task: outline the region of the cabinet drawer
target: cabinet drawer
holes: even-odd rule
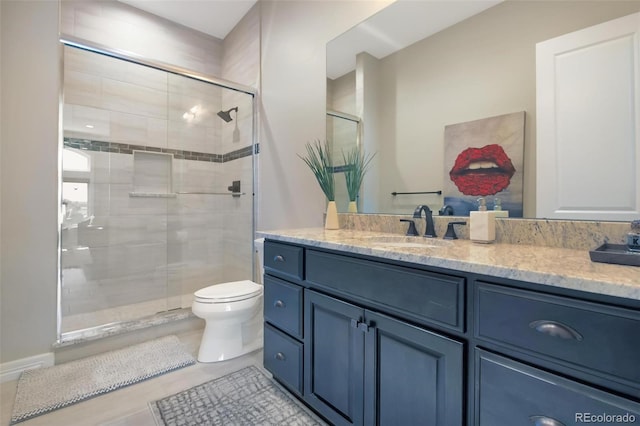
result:
[[[267,271],[276,275],[297,280],[303,279],[303,256],[304,250],[300,247],[268,241],[266,240],[264,250],[264,266]]]
[[[475,297],[476,310],[475,333],[476,337],[515,349],[526,351],[564,365],[614,380],[636,388],[640,388],[640,312],[606,305],[484,283],[477,285]]]
[[[640,417],[640,404],[514,361],[482,350],[476,350],[476,390],[476,425],[485,426],[506,425],[517,426],[547,425],[552,426],[566,426],[584,423],[611,424],[635,423]],[[596,419],[590,416],[604,416]]]
[[[302,364],[303,348],[301,343],[289,337],[267,324],[265,324],[264,333],[264,346],[263,359],[264,367],[293,391],[300,395],[302,394],[303,362]]]
[[[302,318],[302,300],[303,294],[302,287],[268,276],[264,279],[264,319],[295,337],[302,339],[303,335]]]
[[[369,305],[423,324],[437,324],[458,330],[463,330],[464,288],[465,278],[424,271],[372,261],[331,254],[308,249],[306,256],[306,281],[314,286],[321,288],[334,290],[357,297]]]

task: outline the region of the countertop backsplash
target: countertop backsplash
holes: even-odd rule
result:
[[[496,243],[517,244],[584,250],[593,250],[605,243],[620,244],[625,244],[627,234],[630,230],[630,224],[626,222],[548,220],[550,219],[506,219],[498,218],[496,222]],[[339,213],[339,221],[341,229],[348,229],[390,233],[404,235],[407,229],[407,224],[398,219],[413,219],[411,215],[404,216],[377,214],[361,214]],[[433,216],[437,237],[442,238],[446,231],[448,223],[452,221],[467,221],[467,226],[455,226],[456,235],[461,239],[469,239],[468,217],[446,216]],[[421,236],[424,231],[425,219],[415,219],[416,226]]]

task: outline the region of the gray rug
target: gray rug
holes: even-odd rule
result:
[[[326,424],[294,398],[284,391],[274,380],[270,378],[258,367],[250,366],[243,369],[149,404],[158,426],[213,426],[222,425],[226,426],[309,425],[317,425],[321,426]]]
[[[49,367],[24,371],[18,380],[17,391],[11,421],[14,424],[113,390],[139,382],[195,363],[194,358],[184,349],[176,336],[168,336],[98,355],[71,362]]]

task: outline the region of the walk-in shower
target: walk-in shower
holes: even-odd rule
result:
[[[59,342],[73,339],[83,330],[99,328],[109,324],[135,321],[191,305],[193,291],[213,284],[253,278],[254,198],[254,92],[240,86],[221,84],[216,80],[190,72],[186,75],[181,70],[123,57],[95,48],[81,48],[67,41],[64,46],[63,127],[61,183],[61,273],[59,297]],[[234,111],[235,127],[226,125]],[[227,112],[228,120],[217,112]],[[243,191],[231,191],[235,186]]]

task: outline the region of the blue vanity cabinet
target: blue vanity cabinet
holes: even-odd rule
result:
[[[304,344],[303,337],[303,287],[299,284],[303,277],[303,270],[304,249],[301,247],[267,241],[265,245],[264,263],[265,267],[265,274],[263,278],[264,288],[264,334],[263,365],[276,379],[295,394],[301,397],[303,392],[303,350]]]
[[[569,289],[416,264],[310,246],[265,241],[265,251],[272,259],[265,259],[265,367],[303,401],[334,425],[537,426],[565,426],[585,423],[604,424],[640,424],[640,301]]]
[[[305,290],[305,333],[307,340],[305,347],[305,400],[335,425],[425,425],[458,426],[463,425],[463,344],[459,342],[408,323],[311,290]]]

